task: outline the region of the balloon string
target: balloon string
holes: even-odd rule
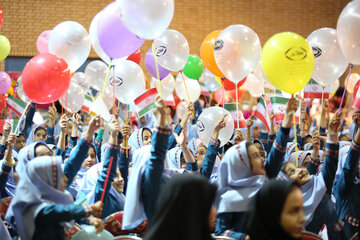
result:
[[[322,115],[324,110],[323,108],[324,102],[324,94],[325,86],[322,86],[322,92],[321,105],[320,112],[321,110],[320,115],[319,126],[318,131],[320,132],[321,123],[322,119]]]
[[[75,111],[69,106],[71,105],[67,105],[66,108],[69,108],[71,112],[75,113]],[[62,98],[60,99],[64,101],[64,99]],[[62,109],[63,109],[63,108],[62,107]],[[65,113],[66,115],[66,112]]]
[[[157,77],[158,81],[158,85],[159,95],[162,99],[162,88],[160,78],[159,69],[158,65],[157,56],[155,50],[155,46],[156,45],[152,44],[152,50],[155,62],[156,70]]]
[[[344,99],[345,95],[349,80],[350,76],[352,72],[353,66],[353,64],[350,64],[350,68],[349,73],[347,77],[347,78],[344,91],[342,97],[340,104],[338,113],[337,114],[338,117],[341,111],[342,106]]]
[[[206,97],[204,93],[203,95],[206,105],[208,105],[208,102]]]
[[[236,104],[237,118],[237,129],[241,128],[238,126],[240,126],[239,121],[239,115],[240,117],[239,113],[239,109],[238,94],[238,88],[236,88]]]
[[[113,69],[113,113],[115,117],[116,98],[115,97],[115,66]]]
[[[128,158],[128,136],[126,136],[125,139],[125,148],[126,148],[125,150],[126,154],[126,158]],[[129,106],[125,105],[125,124],[128,124],[128,114],[127,107]]]
[[[67,113],[67,109],[68,105],[67,101],[68,97],[68,92],[66,93],[65,106],[65,115]],[[71,108],[70,107],[70,109],[71,109]]]
[[[101,95],[102,100],[104,95],[104,94],[106,87],[106,86],[108,79],[110,68],[111,68],[112,60],[110,60],[110,63],[107,69],[105,79],[102,90]]]
[[[183,81],[186,91],[189,103],[190,105],[191,103],[190,96],[188,90],[185,80],[184,76],[182,71],[180,71],[182,76]],[[195,112],[192,112],[192,115],[195,119],[194,113]]]
[[[225,90],[224,86],[225,78],[222,78],[222,89],[223,95],[222,100],[223,106],[224,108],[225,94]]]
[[[298,156],[297,138],[296,120],[295,111],[293,113],[293,120],[294,136],[295,147],[296,155],[296,166],[298,166],[299,165]]]
[[[106,188],[107,186],[110,173],[113,161],[113,157],[110,158],[109,167],[107,171],[107,175],[105,180],[104,185],[102,192],[101,198],[100,200],[103,206],[104,195],[105,197]]]

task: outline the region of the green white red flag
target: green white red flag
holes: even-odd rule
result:
[[[27,104],[26,104],[19,98],[12,96],[14,95],[8,94],[7,105],[9,109],[12,109],[13,113],[14,113],[19,117],[21,117],[22,114],[26,109]]]
[[[256,110],[254,114],[254,116],[260,120],[264,125],[267,129],[269,133],[270,131],[270,120],[268,116],[266,105],[264,99],[261,97],[259,100]]]
[[[81,109],[82,110],[85,112],[90,113],[90,108],[94,101],[94,98],[91,96],[87,94],[85,94],[84,103],[84,104]]]
[[[322,95],[323,87],[314,81],[311,81],[305,86],[304,91],[304,98],[317,99],[321,99],[322,97]],[[324,99],[329,99],[330,93],[330,85],[332,84],[330,84],[324,88]]]
[[[246,123],[245,119],[241,110],[239,110],[239,114],[238,115],[237,110],[236,103],[228,103],[224,104],[224,109],[226,109],[231,115],[234,121],[234,128],[246,128]],[[238,109],[240,109],[240,105],[238,102]],[[239,122],[239,127],[238,125]]]
[[[157,94],[157,90],[156,88],[152,88],[144,93],[134,100],[135,105],[137,110],[138,117],[140,118],[146,114],[147,113],[155,109],[156,107],[155,102]]]
[[[289,99],[284,97],[278,96],[271,96],[270,99],[272,106],[273,111],[275,115],[275,118],[276,122],[281,122],[284,120],[286,112],[286,106]],[[295,113],[295,119],[296,123],[300,124],[300,101],[298,101],[298,108],[296,112]]]

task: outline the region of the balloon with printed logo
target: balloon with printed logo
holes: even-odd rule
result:
[[[89,35],[85,28],[80,24],[76,22],[72,21],[66,21],[57,25],[52,31],[49,40],[49,52],[54,54],[64,59],[68,64],[71,72],[75,72],[86,60],[90,54],[91,46]]]
[[[115,96],[121,103],[129,104],[134,101],[137,97],[143,93],[145,89],[145,79],[144,74],[142,70],[139,65],[132,61],[124,60],[119,62],[115,65],[115,69],[111,69],[108,79],[108,84],[112,90],[115,83]]]
[[[68,65],[64,59],[53,54],[49,53],[45,53],[36,56],[29,60],[24,69],[22,75],[22,83],[23,89],[27,97],[33,102],[43,104],[51,103],[56,101],[66,92],[69,87],[71,78],[70,74],[70,70]]]
[[[128,56],[126,60],[129,60],[134,62],[138,64],[140,64],[141,60],[141,52],[139,48],[138,50],[137,50],[129,56]]]
[[[339,44],[337,38],[336,30],[331,28],[322,28],[314,31],[308,36],[307,40],[312,48],[314,54],[315,60],[314,71],[312,77],[316,82],[323,86],[325,86],[331,83],[343,75],[347,68],[349,64],[341,49]]]
[[[85,93],[90,89],[90,85],[89,78],[86,78],[86,77],[85,73],[81,72],[75,72],[71,79],[71,82],[73,82],[77,84],[82,88]]]
[[[110,57],[105,53],[100,44],[98,37],[97,29],[98,27],[98,22],[100,15],[101,12],[98,12],[92,20],[90,24],[89,30],[89,34],[92,46],[94,50],[97,54],[105,63],[110,64]]]
[[[120,11],[117,6],[116,2],[112,2],[103,9],[99,14],[97,29],[97,36],[101,47],[106,54],[111,59],[126,57],[133,53],[140,48],[143,44],[145,40],[139,37],[130,31],[124,24],[120,17]]]
[[[337,26],[337,39],[343,53],[349,62],[356,65],[360,65],[360,47],[359,43],[360,35],[360,0],[355,0],[348,3],[347,5],[342,11],[338,19]]]
[[[284,32],[273,35],[266,43],[263,48],[261,60],[261,64],[264,72],[268,80],[277,88],[291,94],[294,94],[302,90],[310,80],[314,69],[314,55],[311,47],[303,37],[295,33],[289,32]]]
[[[162,98],[165,98],[169,96],[170,95],[172,95],[175,88],[176,84],[175,80],[172,74],[168,74],[165,78],[160,81],[161,87]],[[152,88],[156,87],[158,92],[159,93],[160,93],[159,84],[159,80],[155,79],[157,78],[152,78],[150,81],[150,87]]]
[[[194,102],[200,97],[201,93],[201,88],[199,82],[195,80],[187,78],[188,77],[184,76],[185,80],[186,87],[185,87],[183,79],[181,73],[179,73],[176,79],[176,84],[175,91],[177,95],[179,98],[188,102],[190,96],[190,101],[193,102]],[[187,86],[187,90],[186,92],[186,88]],[[187,93],[188,90],[188,95]],[[189,98],[188,96],[189,93]]]
[[[97,60],[91,62],[86,66],[85,71],[86,82],[88,82],[90,86],[96,90],[102,90],[104,83],[108,67],[104,62]]]
[[[41,53],[48,53],[49,51],[49,49],[48,44],[49,40],[52,30],[45,30],[47,31],[43,31],[39,36],[37,40],[37,48],[40,54]]]
[[[216,80],[216,76],[211,72],[207,69],[205,69],[202,76],[204,83],[209,90],[211,91],[215,91],[221,88],[221,84],[219,84]]]
[[[231,25],[223,30],[219,35],[216,40],[214,48],[214,54],[217,65],[221,71],[228,79],[236,84],[245,78],[256,66],[260,60],[261,54],[261,48],[260,41],[257,34],[250,28],[244,25]]]
[[[74,113],[80,111],[84,103],[85,94],[81,86],[75,82],[71,82],[69,87],[67,91],[59,100],[60,104],[68,111]]]
[[[208,34],[203,41],[201,45],[200,52],[201,60],[202,58],[205,67],[212,73],[217,76],[222,77],[224,78],[225,76],[220,70],[216,63],[214,56],[214,47],[216,40],[216,39],[221,32],[221,30],[217,30]]]
[[[226,114],[228,115],[225,117],[226,125],[224,128],[219,131],[219,139],[221,143],[221,147],[225,145],[230,139],[233,133],[234,129],[234,122],[232,118],[230,113],[226,110],[220,107],[211,107],[202,111],[197,121],[196,126],[198,135],[202,143],[206,146],[208,146],[214,128],[216,123]]]
[[[4,72],[0,72],[0,94],[4,94],[10,89],[11,85],[11,80],[10,76],[6,73]]]
[[[5,37],[6,36],[0,35],[0,61],[2,61],[9,55],[10,49],[10,44],[9,40]]]
[[[159,65],[168,70],[177,72],[184,68],[184,67],[187,62],[189,55],[189,45],[187,39],[180,32],[171,29],[167,29],[160,37],[154,40],[153,45],[155,47],[155,51]]]
[[[153,77],[157,78],[157,73],[156,64],[152,50],[150,47],[146,54],[145,59],[145,66],[147,70]],[[159,78],[161,79],[165,78],[170,72],[169,70],[159,65],[158,64]]]
[[[202,61],[201,58],[195,55],[189,55],[188,59],[183,69],[183,74],[189,78],[194,79],[199,79],[202,74],[204,70],[204,66]]]
[[[121,12],[120,16],[125,25],[131,32],[140,37],[144,39],[155,39],[160,37],[168,27],[173,17],[174,11],[174,0],[117,0],[118,6]]]

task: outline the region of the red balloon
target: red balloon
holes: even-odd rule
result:
[[[1,28],[3,20],[3,13],[1,7],[0,9],[0,28]]]
[[[360,80],[355,84],[353,94],[354,100],[355,98],[355,97],[359,88],[360,84]]]
[[[31,59],[26,65],[23,71],[22,76],[22,81],[23,89],[28,98],[33,102],[43,104],[51,103],[56,101],[68,90],[70,83],[71,78],[70,75],[70,70],[65,60],[53,54],[48,53],[44,53],[36,56]]]
[[[130,56],[126,59],[132,61],[138,64],[140,64],[141,60],[141,52],[139,48],[138,50],[133,53],[134,54],[128,55]]]
[[[226,78],[222,78],[223,83],[224,87],[225,90],[227,91],[234,90],[236,88],[235,83],[231,81]],[[247,78],[246,76],[244,79],[240,81],[237,85],[238,88],[242,86],[245,82]]]
[[[230,91],[230,95],[234,102],[235,100],[236,102],[236,89]],[[238,90],[238,100],[242,98],[244,94],[244,90],[241,90],[239,87]]]

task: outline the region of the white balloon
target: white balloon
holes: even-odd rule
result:
[[[142,70],[139,65],[132,61],[128,60],[124,60],[119,62],[111,69],[109,74],[108,83],[111,89],[113,88],[113,84],[115,84],[115,95],[117,99],[123,103],[128,104],[132,102],[140,95],[144,92],[145,88],[145,79],[144,74]]]
[[[23,102],[28,103],[30,101],[26,95],[23,89],[22,82],[22,76],[21,76],[17,79],[16,86],[16,92],[17,94]]]
[[[66,106],[66,110],[73,113],[76,112],[80,111],[80,110],[84,104],[85,93],[80,85],[74,82],[71,82],[69,87],[67,91],[59,100],[60,104],[65,108]]]
[[[163,99],[164,98],[169,97],[167,96],[172,95],[176,85],[175,80],[172,74],[170,74],[160,81],[161,87],[161,91]],[[159,80],[152,78],[150,81],[150,87],[152,88],[156,87],[158,92],[159,93],[160,93],[159,84]]]
[[[117,0],[118,5],[121,12],[121,19],[125,25],[131,32],[144,39],[155,39],[161,36],[168,27],[173,17],[174,11],[174,0]]]
[[[98,13],[97,13],[91,22],[89,29],[89,32],[91,43],[95,51],[102,60],[108,64],[110,64],[110,59],[107,55],[102,48],[98,39],[97,32],[98,19],[99,19],[100,12]]]
[[[250,28],[244,25],[231,25],[223,30],[219,35],[216,40],[214,47],[214,54],[215,60],[217,65],[221,71],[228,79],[236,84],[246,77],[256,66],[260,60],[261,54],[261,48],[260,41],[256,33]]]
[[[171,29],[167,29],[161,36],[154,41],[154,45],[157,58],[159,64],[166,69],[177,72],[184,68],[184,67],[187,62],[189,55],[189,46],[188,42],[184,36],[180,32]]]
[[[106,74],[108,67],[104,62],[97,60],[91,62],[86,66],[85,71],[86,80],[92,88],[99,91],[103,89],[104,82],[106,75]]]
[[[340,85],[340,82],[338,78],[336,81],[335,79],[335,81],[331,83],[330,92],[330,94],[335,93],[338,89]]]
[[[90,38],[88,33],[84,27],[78,23],[73,21],[66,21],[59,24],[53,29],[49,39],[49,52],[54,54],[64,59],[67,63],[69,67],[71,72],[75,72],[86,60],[90,54],[91,46]]]
[[[265,83],[265,87],[273,90],[276,90],[276,87],[274,86],[273,85],[267,78],[264,73],[262,69],[261,62],[261,60],[255,68],[253,72],[253,73],[257,79],[258,79],[264,82]]]
[[[360,79],[360,75],[356,73],[352,73],[349,78],[347,86],[347,91],[351,94],[353,93],[354,89],[355,86]]]
[[[185,88],[184,82],[183,79],[180,73],[177,77],[176,80],[176,85],[175,89],[176,93],[179,98],[188,102],[190,96],[190,101],[193,102],[194,102],[200,97],[201,93],[201,88],[199,82],[196,80],[191,79],[184,76],[185,78],[185,82],[186,86]],[[186,87],[187,87],[188,92],[189,94],[189,98],[186,91]]]
[[[76,72],[71,79],[71,83],[72,82],[76,83],[81,86],[85,93],[86,92],[90,89],[90,84],[86,78],[86,75],[82,72]]]
[[[103,97],[103,102],[104,100],[105,105],[107,108],[107,110],[110,110],[112,108],[114,101],[113,88],[109,86],[106,86],[105,89]]]
[[[342,11],[338,19],[337,26],[337,38],[342,51],[349,62],[356,65],[360,65],[360,47],[359,43],[360,35],[360,0],[354,0],[347,4],[347,5]]]
[[[209,90],[211,91],[215,91],[221,88],[221,85],[217,82],[214,74],[209,71],[209,70],[205,68],[205,70],[200,78],[201,79],[203,79],[204,83]]]
[[[343,54],[339,44],[337,38],[336,30],[331,28],[322,28],[314,31],[308,36],[307,40],[313,50],[315,58],[315,62],[314,71],[312,77],[316,82],[323,86],[325,86],[331,83],[343,75],[346,70],[349,63]]]
[[[179,103],[176,108],[176,114],[180,119],[183,115],[184,116],[185,113],[188,106],[188,104],[184,101],[183,101]]]
[[[254,74],[250,73],[247,77],[247,79],[242,87],[243,89],[248,90],[251,96],[254,97],[260,97],[265,93],[264,89],[265,87],[265,83],[257,78]]]
[[[212,135],[215,124],[226,114],[229,115],[225,118],[226,124],[225,128],[221,129],[219,133],[219,139],[221,143],[221,146],[224,146],[230,139],[233,133],[234,129],[234,121],[230,113],[226,110],[220,107],[211,107],[204,110],[200,115],[198,119],[196,124],[197,130],[198,135],[202,143],[206,146],[208,146],[210,139]]]

